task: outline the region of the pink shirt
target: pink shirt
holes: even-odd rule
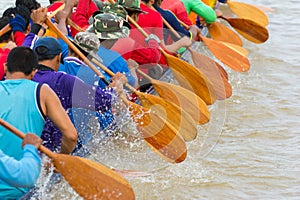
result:
[[[179,0],[164,0],[161,5],[160,7],[163,9],[168,10],[174,13],[177,18],[189,26],[193,25],[192,24],[192,23],[188,17],[188,14],[185,8],[183,3]]]

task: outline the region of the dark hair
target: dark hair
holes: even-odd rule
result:
[[[10,7],[5,10],[4,11],[2,15],[3,17],[5,17],[3,16],[10,17],[14,16],[16,11],[14,10],[16,10],[15,7]]]
[[[57,1],[61,1],[59,0],[49,0],[49,3],[52,4]]]
[[[40,47],[36,47],[35,51],[38,57],[38,61],[51,60],[56,56],[58,55],[49,55],[46,53],[50,50],[48,48],[43,46],[38,46]]]
[[[1,36],[0,39],[0,43],[4,42],[8,42],[10,38],[12,31],[11,29],[10,31],[9,31]],[[8,23],[9,25],[9,17],[1,17],[0,20],[0,29],[4,28]]]
[[[19,5],[16,7],[11,7],[7,9],[3,12],[3,16],[6,16],[10,18],[15,17],[16,14],[18,14],[24,18],[26,25],[27,26],[29,25],[31,12],[30,11],[28,8],[23,5]]]
[[[11,50],[7,58],[7,64],[6,62],[8,72],[12,73],[13,72],[22,72],[26,75],[28,75],[35,69],[37,69],[38,65],[38,59],[36,53],[31,49],[29,47],[19,46],[20,47],[16,47]]]
[[[33,9],[34,10],[35,10],[41,7],[41,4],[39,3],[35,0],[16,0],[15,5],[17,8],[20,5],[24,6],[28,8],[31,13]]]
[[[128,16],[131,16],[136,13],[139,14],[140,14],[140,12],[135,10],[125,8],[128,14]]]
[[[146,3],[149,3],[151,1],[149,0],[140,0]]]

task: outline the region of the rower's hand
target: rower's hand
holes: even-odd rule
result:
[[[119,72],[117,72],[111,79],[112,83],[108,86],[111,87],[116,91],[118,95],[122,95],[124,91],[123,86],[126,82],[127,84],[127,79],[124,74],[123,74]]]
[[[130,71],[132,69],[136,70],[139,66],[139,64],[134,60],[130,58],[127,60],[128,69],[129,67]]]
[[[188,29],[192,35],[192,40],[197,41],[198,37],[199,32],[201,35],[201,31],[200,28],[196,25],[191,25]]]
[[[158,36],[154,34],[150,34],[149,36],[145,38],[145,42],[149,45],[149,42],[152,40],[156,41],[159,45],[161,42]]]
[[[2,49],[6,49],[6,48],[11,50],[12,49],[16,47],[17,47],[16,43],[12,41],[9,41],[6,45],[2,47]]]
[[[35,10],[34,9],[31,13],[31,16],[30,16],[33,23],[34,23],[38,24],[43,25],[43,24],[45,21],[47,17],[47,8],[39,8]]]
[[[22,142],[22,147],[24,147],[24,145],[29,144],[33,145],[38,149],[42,143],[42,139],[40,138],[36,135],[31,133],[27,133],[24,138]]]

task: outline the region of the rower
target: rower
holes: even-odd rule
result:
[[[100,112],[105,112],[111,109],[113,104],[117,101],[117,97],[119,94],[123,94],[123,84],[128,80],[121,73],[117,73],[115,78],[109,86],[116,88],[114,90],[111,88],[103,89],[86,84],[80,79],[74,76],[57,71],[59,67],[62,52],[62,48],[59,42],[55,38],[49,37],[41,37],[34,45],[34,49],[38,56],[39,62],[38,70],[33,79],[35,81],[42,83],[47,83],[56,93],[59,97],[62,104],[65,110],[74,107],[78,107]],[[44,145],[53,151],[58,151],[61,141],[60,139],[61,133],[51,121],[47,119],[46,124],[43,130],[42,137],[45,141]]]
[[[14,125],[16,128],[25,132],[30,132],[40,136],[44,127],[46,117],[48,117],[58,128],[61,132],[60,137],[56,139],[61,141],[60,152],[67,154],[71,153],[75,147],[77,139],[77,133],[61,104],[59,99],[52,89],[46,85],[37,83],[30,80],[35,74],[38,67],[38,58],[34,51],[27,47],[15,47],[10,52],[7,59],[7,69],[6,80],[0,82],[0,92],[1,96],[0,101],[0,117],[9,123]],[[20,148],[22,140],[17,137],[7,130],[0,126],[0,149],[6,154],[18,160],[22,159],[22,149]],[[0,185],[1,195],[4,190],[8,191],[8,199],[19,199],[22,195],[28,191],[28,188],[19,187],[17,188],[1,183]]]

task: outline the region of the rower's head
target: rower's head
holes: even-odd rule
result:
[[[38,59],[36,53],[31,49],[27,47],[19,46],[21,47],[16,47],[11,50],[7,58],[6,66],[7,72],[7,78],[10,79],[15,72],[16,74],[20,72],[26,76],[24,78],[32,79],[38,66]]]
[[[16,0],[15,4],[16,6],[17,7],[21,5],[27,7],[31,13],[34,9],[35,10],[41,7],[41,4],[35,0]]]
[[[113,4],[112,3],[105,5],[102,10],[103,13],[110,13],[115,15],[121,18],[122,18],[123,21],[127,21],[127,14],[128,14],[126,10],[123,6],[117,4]]]
[[[97,50],[100,46],[100,41],[96,35],[92,33],[86,32],[79,32],[75,35],[74,39],[74,42],[86,51],[88,52],[91,51]]]
[[[128,37],[130,30],[127,26],[124,25],[124,19],[112,13],[100,13],[96,15],[95,15],[93,20],[93,24],[89,27],[88,26],[87,32],[88,32],[96,34],[100,41],[105,40],[114,40],[116,39]]]
[[[160,7],[163,1],[164,0],[155,0],[154,2],[154,6],[155,5]]]
[[[116,3],[124,7],[126,10],[129,16],[133,18],[136,21],[138,21],[138,15],[142,13],[144,14],[148,13],[146,12],[142,10],[141,11],[140,5],[140,1],[138,0],[117,0]]]
[[[4,33],[1,37],[0,35],[0,43],[6,43],[10,41],[12,41],[12,30],[7,31],[5,34]],[[0,18],[0,29],[4,28],[8,23],[9,25],[9,17],[5,16],[4,16]]]
[[[34,45],[33,50],[37,53],[38,57],[38,60],[40,64],[43,64],[51,68],[56,71],[58,70],[60,63],[62,51],[62,47],[60,43],[56,38],[50,37],[41,37],[43,38],[39,38]]]
[[[3,13],[3,17],[4,16],[11,18],[15,18],[18,14],[19,16],[18,22],[20,20],[24,20],[26,29],[25,30],[30,28],[30,24],[29,26],[30,21],[30,17],[31,13],[29,9],[26,6],[22,5],[17,5],[19,6],[7,8]]]

